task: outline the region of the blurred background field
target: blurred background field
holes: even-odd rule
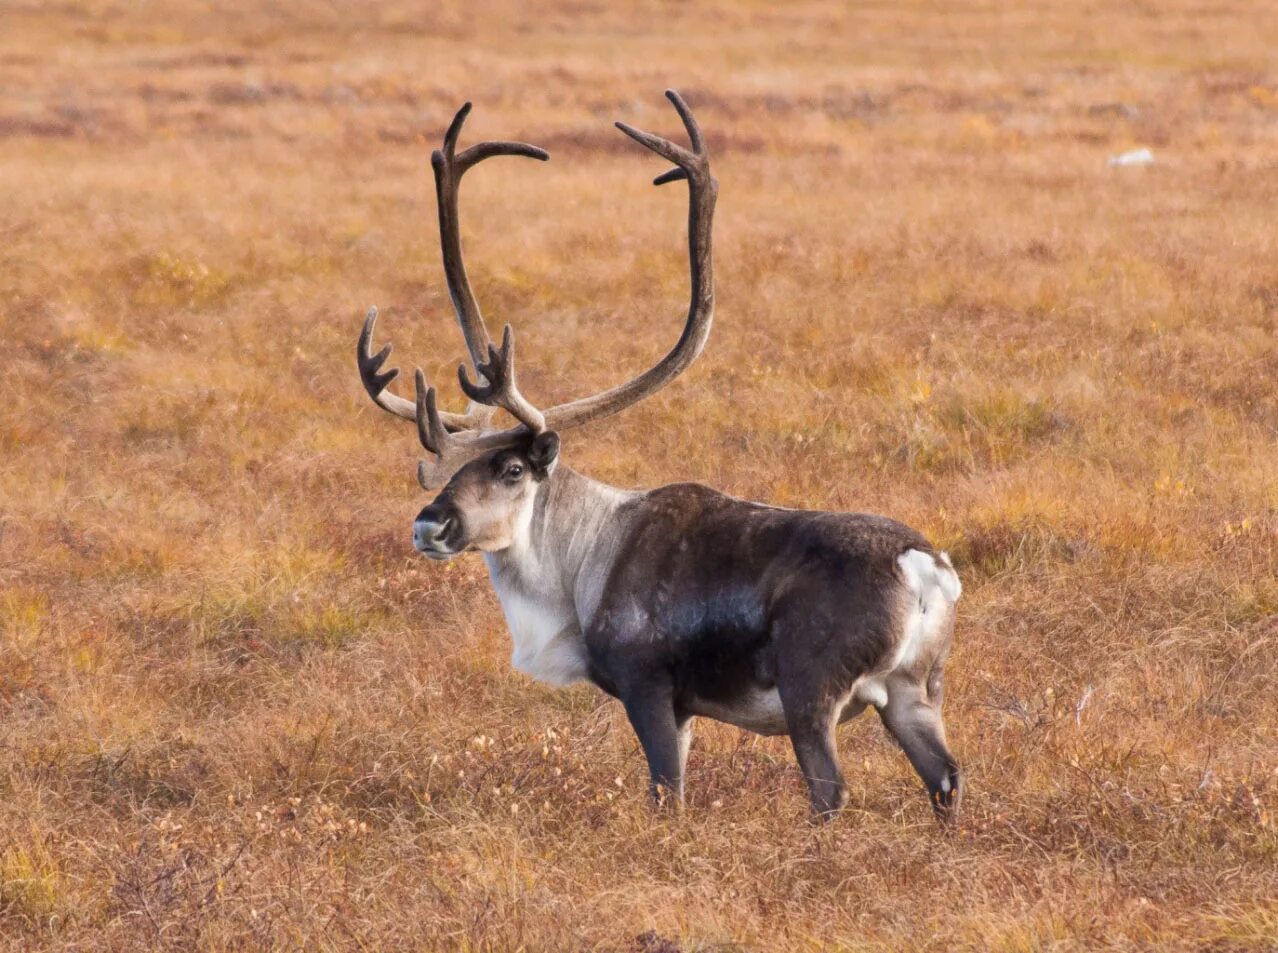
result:
[[[13,949],[846,950],[1272,950],[1278,943],[1278,18],[1268,3],[636,3],[1,2],[0,37],[0,945]],[[416,438],[367,402],[352,357],[364,309],[378,303],[399,363],[445,377],[462,354],[439,264],[428,153],[461,102],[475,101],[468,138],[522,138],[550,149],[551,163],[492,162],[467,180],[462,213],[472,279],[492,325],[517,325],[525,392],[548,403],[605,387],[653,361],[678,334],[687,285],[682,190],[649,186],[662,166],[610,127],[615,118],[673,136],[665,87],[681,89],[707,131],[722,192],[716,235],[718,320],[705,356],[680,382],[610,426],[570,435],[564,459],[589,475],[630,487],[690,479],[777,504],[884,512],[916,525],[953,554],[966,586],[946,691],[951,741],[970,778],[964,826],[951,838],[936,829],[917,779],[872,715],[840,731],[852,803],[836,824],[813,831],[789,745],[702,721],[692,750],[687,812],[655,817],[644,802],[644,763],[619,707],[588,686],[557,693],[514,673],[500,610],[477,557],[440,567],[412,557]],[[1153,151],[1153,166],[1113,168],[1106,159],[1136,147]]]

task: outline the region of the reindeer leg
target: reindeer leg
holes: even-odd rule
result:
[[[623,699],[626,713],[646,755],[650,773],[650,794],[656,803],[663,804],[668,798],[677,805],[683,802],[683,773],[690,736],[689,718],[677,718],[670,689],[647,686],[627,693]]]
[[[799,764],[809,788],[811,807],[817,820],[831,821],[846,802],[846,793],[843,776],[839,767],[834,734],[835,715],[834,711],[794,714],[787,709],[787,722],[792,743]]]
[[[785,613],[774,626],[773,642],[787,648],[777,654],[776,683],[785,717],[787,729],[801,770],[808,785],[813,819],[831,821],[847,801],[843,776],[838,763],[835,730],[846,696],[845,690],[840,684],[840,669],[831,666],[816,653],[811,652],[798,637],[811,630],[810,609],[813,599],[800,599],[791,612]]]
[[[811,806],[815,819],[831,821],[846,802],[845,784],[839,765],[834,731],[838,717],[837,699],[828,693],[813,690],[791,676],[780,678],[778,687],[790,737],[798,762],[809,788]]]
[[[946,745],[944,726],[941,716],[939,678],[933,677],[936,686],[930,697],[922,685],[912,680],[892,679],[888,682],[888,702],[879,712],[885,727],[901,746],[915,769],[925,783],[935,814],[945,824],[956,819],[962,793],[962,782],[958,764]]]

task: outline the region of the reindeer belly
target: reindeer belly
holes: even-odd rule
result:
[[[687,706],[693,714],[710,718],[764,735],[778,735],[787,733],[787,726],[779,694],[775,687],[765,689],[753,686],[733,697],[714,699],[696,697],[688,699]]]
[[[779,735],[789,733],[779,693],[775,687],[769,688],[753,687],[733,698],[725,699],[692,698],[685,703],[694,715],[703,716],[763,735]],[[867,705],[856,698],[849,697],[839,710],[837,721],[842,723],[861,714]]]
[[[783,706],[775,683],[775,668],[770,641],[762,630],[742,629],[704,632],[688,656],[687,676],[681,701],[687,711],[764,735],[780,735],[788,732]]]

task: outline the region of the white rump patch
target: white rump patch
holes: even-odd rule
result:
[[[853,695],[857,700],[882,708],[889,702],[885,679],[897,669],[912,669],[920,659],[931,653],[937,640],[944,637],[949,618],[961,593],[961,585],[946,553],[934,555],[912,548],[898,558],[907,601],[905,615],[895,652],[885,668],[861,677],[853,688]]]
[[[935,557],[921,550],[911,549],[897,558],[910,598],[902,635],[892,669],[912,666],[922,653],[941,632],[949,612],[961,594],[961,585],[945,554]]]

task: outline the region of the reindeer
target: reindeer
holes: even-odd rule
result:
[[[563,432],[612,416],[667,386],[699,356],[709,336],[714,306],[710,235],[718,190],[701,130],[682,97],[667,91],[689,138],[689,148],[618,122],[619,130],[674,165],[653,184],[687,181],[691,300],[684,328],[674,348],[641,375],[604,392],[540,411],[520,392],[516,378],[513,329],[506,325],[499,347],[492,344],[463,263],[458,216],[459,185],[466,171],[492,156],[550,157],[543,149],[519,142],[483,142],[457,153],[457,141],[471,106],[462,106],[433,157],[444,273],[477,379],[461,364],[457,377],[469,403],[464,414],[445,413],[418,368],[413,402],[387,390],[398,370],[382,370],[392,346],[371,352],[377,309],[369,310],[356,350],[363,385],[378,407],[416,424],[419,440],[430,456],[417,470],[423,489],[443,489],[415,518],[413,546],[431,560],[448,560],[471,550],[482,553],[512,636],[514,668],[553,686],[587,680],[621,701],[648,761],[652,797],[681,804],[693,717],[708,717],[765,735],[789,734],[817,817],[830,818],[847,800],[835,742],[835,726],[873,706],[926,785],[935,813],[944,822],[956,816],[962,787],[958,765],[946,745],[942,713],[942,666],[948,652],[960,583],[948,558],[913,529],[883,516],[786,509],[732,498],[702,485],[682,482],[646,491],[621,490],[587,478],[559,462]],[[497,408],[509,413],[516,425],[502,429],[492,419]]]

